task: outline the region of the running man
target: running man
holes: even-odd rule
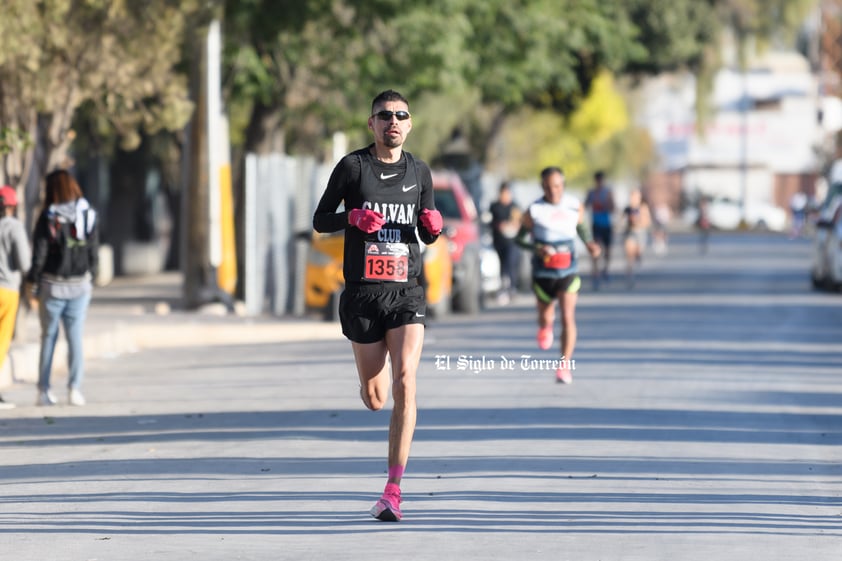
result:
[[[386,406],[390,384],[394,403],[389,427],[388,478],[383,494],[369,512],[382,521],[399,521],[402,517],[400,484],[408,459],[416,422],[416,375],[423,346],[426,306],[424,289],[418,280],[422,266],[418,237],[426,244],[434,242],[442,230],[442,218],[434,205],[431,171],[427,165],[401,149],[413,125],[407,100],[398,92],[387,90],[377,95],[373,101],[368,126],[374,136],[374,143],[344,156],[336,166],[314,214],[313,225],[317,232],[345,231],[344,264],[345,289],[340,298],[340,318],[343,334],[350,340],[361,386],[360,395],[365,406],[374,412]]]
[[[533,252],[532,264],[533,288],[536,298],[538,321],[537,343],[540,349],[546,350],[552,347],[556,299],[561,307],[561,365],[556,372],[556,381],[567,384],[572,383],[572,359],[577,336],[575,309],[581,280],[578,274],[578,261],[576,253],[576,237],[582,238],[592,258],[598,257],[601,249],[591,236],[584,219],[584,208],[575,196],[565,193],[565,178],[562,170],[557,167],[547,167],[540,173],[544,195],[529,206],[523,218],[518,240],[520,246]]]
[[[593,239],[601,246],[601,253],[603,257],[603,264],[601,272],[599,265],[599,257],[592,257],[592,276],[594,288],[599,289],[600,278],[608,281],[608,274],[613,236],[612,216],[615,209],[615,205],[611,189],[605,184],[603,171],[597,171],[594,175],[594,186],[587,194],[585,204],[591,211],[591,222]]]

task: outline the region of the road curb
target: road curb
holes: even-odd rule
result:
[[[293,319],[275,322],[255,322],[241,319],[220,321],[216,318],[178,318],[171,316],[157,316],[152,319],[139,315],[137,319],[102,322],[84,336],[83,342],[85,359],[109,358],[142,350],[200,346],[264,344],[305,341],[342,339],[341,329],[337,323]],[[36,342],[12,343],[8,357],[0,371],[0,389],[19,383],[37,384],[40,343]],[[56,345],[53,361],[53,377],[67,377],[67,346],[62,333]]]

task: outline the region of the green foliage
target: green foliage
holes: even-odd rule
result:
[[[472,131],[487,129],[487,117],[480,111],[482,107],[477,90],[466,87],[449,92],[432,92],[421,94],[412,102],[413,122],[413,129],[406,148],[428,162],[433,162],[441,152],[444,145],[450,138],[451,131],[458,127],[465,132],[470,142]],[[370,141],[367,130],[361,128],[356,145]]]
[[[580,105],[577,111],[572,114],[568,120],[570,132],[574,135],[596,144],[602,143],[628,127],[629,119],[625,101],[615,88],[612,76],[605,71],[594,80],[589,96]]]
[[[25,131],[11,127],[2,127],[0,130],[0,155],[4,155],[12,153],[16,151],[22,151],[27,149],[32,146],[32,140],[30,135]]]
[[[389,87],[399,90],[414,101],[423,92],[459,88],[464,82],[464,56],[460,55],[466,24],[460,1],[436,1],[407,4],[391,1],[354,2],[339,0],[331,2],[306,2],[294,12],[298,19],[268,17],[264,9],[267,3],[255,0],[250,2],[232,2],[227,3],[226,96],[233,113],[242,117],[248,115],[278,124],[289,150],[295,152],[325,139],[327,131],[352,129],[364,126],[371,97]],[[245,125],[232,133],[232,139],[248,143]],[[275,114],[267,116],[266,107]]]
[[[188,94],[188,69],[197,59],[196,39],[212,16],[223,7],[225,48],[223,86],[232,125],[232,141],[249,149],[275,135],[292,152],[319,153],[334,130],[363,131],[371,97],[385,88],[399,89],[412,100],[417,126],[412,139],[422,153],[433,152],[457,125],[466,130],[479,158],[485,158],[506,118],[526,107],[553,112],[574,129],[582,118],[589,124],[582,133],[590,140],[600,137],[586,101],[590,96],[604,70],[619,76],[688,69],[696,73],[703,92],[718,65],[718,44],[724,29],[734,28],[743,46],[752,38],[770,42],[799,23],[816,0],[419,0],[411,3],[395,0],[85,0],[4,0],[0,34],[5,40],[0,56],[0,126],[33,136],[39,116],[49,122],[46,147],[60,155],[72,140],[71,121],[107,139],[116,134],[127,149],[138,144],[140,130],[150,134],[181,128],[194,110]],[[22,156],[6,147],[3,169],[10,170],[9,158]],[[558,149],[572,158],[578,152],[571,145]],[[587,149],[577,155],[591,158]]]
[[[510,110],[525,104],[553,109],[568,114],[587,92],[593,79],[601,68],[619,69],[629,60],[642,56],[645,52],[635,43],[635,29],[618,2],[600,2],[588,0],[510,2],[505,0],[472,3],[469,13],[473,33],[468,40],[468,47],[477,57],[477,64],[468,80],[479,88],[486,103],[498,103]]]
[[[88,115],[97,121],[94,130],[117,134],[127,149],[138,145],[140,131],[174,130],[184,126],[192,112],[186,75],[178,70],[185,43],[191,41],[191,28],[209,18],[208,8],[214,3],[197,0],[145,0],[141,2],[122,0],[55,0],[48,2],[32,2],[28,0],[4,0],[3,16],[0,20],[0,36],[6,38],[0,60],[0,126],[36,133],[36,119],[47,125],[36,140],[48,150],[48,166],[60,162],[74,137],[71,128],[72,119]],[[21,170],[22,166],[6,160],[3,167]]]
[[[645,50],[645,56],[632,60],[625,66],[624,70],[631,73],[654,73],[688,68],[695,71],[702,65],[705,59],[704,48],[717,43],[719,30],[715,2],[695,0],[628,0],[626,7],[630,18],[637,28],[639,41]]]
[[[619,147],[631,129],[628,109],[623,95],[617,88],[611,75],[604,71],[594,79],[590,92],[573,113],[566,117],[552,111],[530,109],[518,112],[510,120],[503,133],[503,141],[507,147],[504,168],[510,177],[530,179],[535,177],[539,169],[552,165],[562,165],[569,183],[582,185],[589,181],[594,169],[617,169]],[[646,152],[645,157],[651,156],[651,152]]]

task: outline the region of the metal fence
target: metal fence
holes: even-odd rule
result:
[[[260,155],[249,154],[246,159],[245,256],[245,307],[248,315],[269,314],[279,316],[291,314],[301,315],[305,312],[303,295],[304,279],[313,213],[332,169],[329,165],[318,164],[314,158],[286,156],[282,154]]]

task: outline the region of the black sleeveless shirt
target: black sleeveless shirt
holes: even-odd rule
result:
[[[418,216],[423,208],[434,209],[431,173],[427,165],[404,151],[400,160],[392,164],[383,163],[371,156],[370,146],[346,155],[337,165],[333,172],[314,216],[314,228],[320,232],[337,231],[345,227],[344,263],[343,268],[346,283],[391,282],[378,280],[366,279],[366,251],[372,244],[405,244],[408,249],[408,279],[417,279],[420,274],[422,265],[418,236],[426,243],[432,243],[437,237],[430,234],[418,221]],[[378,211],[387,221],[379,231],[368,234],[347,224],[347,211],[360,208]],[[336,209],[344,199],[345,212],[336,213]]]

